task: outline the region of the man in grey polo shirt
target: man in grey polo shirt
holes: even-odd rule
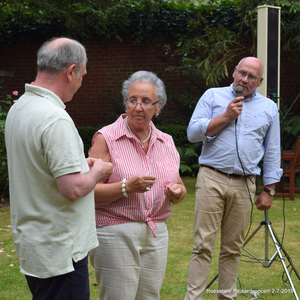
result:
[[[87,256],[89,251],[98,245],[95,228],[94,187],[98,181],[106,180],[112,174],[113,168],[111,163],[104,162],[100,159],[85,159],[82,141],[72,120],[65,110],[65,103],[71,100],[76,91],[81,87],[83,77],[86,73],[86,64],[87,60],[85,48],[77,41],[65,38],[55,38],[45,43],[38,51],[37,66],[38,72],[35,82],[31,85],[25,84],[25,92],[9,111],[6,122],[5,134],[8,160],[10,191],[11,221],[14,241],[20,264],[20,270],[25,275],[34,299],[64,299],[89,299],[88,261]]]

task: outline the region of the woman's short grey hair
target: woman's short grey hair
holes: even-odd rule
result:
[[[124,106],[129,93],[129,89],[131,85],[137,82],[146,82],[154,84],[156,88],[156,92],[157,100],[162,102],[161,103],[161,110],[164,105],[165,105],[167,101],[167,97],[165,89],[165,86],[163,82],[155,73],[147,71],[138,71],[134,73],[128,78],[128,80],[123,81],[122,89],[122,93],[124,102]]]
[[[66,39],[53,48],[49,47],[50,43],[58,38],[52,38],[52,39],[44,43],[38,51],[37,58],[37,67],[38,71],[43,71],[47,70],[55,74],[61,73],[64,69],[72,64],[76,64],[76,73],[78,79],[83,66],[87,62],[87,58],[86,51],[83,45],[77,41],[72,39]]]

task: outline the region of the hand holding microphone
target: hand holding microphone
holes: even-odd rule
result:
[[[238,85],[235,89],[235,92],[237,97],[232,100],[228,105],[226,111],[224,115],[228,121],[229,122],[236,120],[241,113],[242,111],[243,105],[241,101],[242,99],[243,87],[239,86]],[[239,98],[240,96],[240,100]]]

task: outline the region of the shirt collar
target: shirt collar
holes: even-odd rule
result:
[[[27,84],[25,84],[25,91],[27,92],[31,92],[38,95],[39,96],[47,99],[54,103],[56,105],[64,109],[66,108],[66,106],[63,102],[56,94],[49,90],[38,86]]]
[[[126,118],[127,114],[125,114],[127,113],[123,114],[117,119],[116,124],[115,138],[116,140],[125,135],[126,136],[129,138],[133,138],[131,134],[127,128],[125,123],[124,120]],[[152,121],[150,121],[151,131],[151,141],[154,140],[158,139],[164,142],[163,133],[155,127],[155,126]]]

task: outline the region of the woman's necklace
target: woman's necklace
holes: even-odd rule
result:
[[[131,130],[129,126],[127,121],[127,117],[126,116],[125,121],[126,125],[131,134],[134,136],[141,146],[143,150],[144,148],[144,144],[147,142],[151,135],[151,127],[149,123],[149,134],[147,138],[143,141],[142,138],[140,141],[136,136]]]

